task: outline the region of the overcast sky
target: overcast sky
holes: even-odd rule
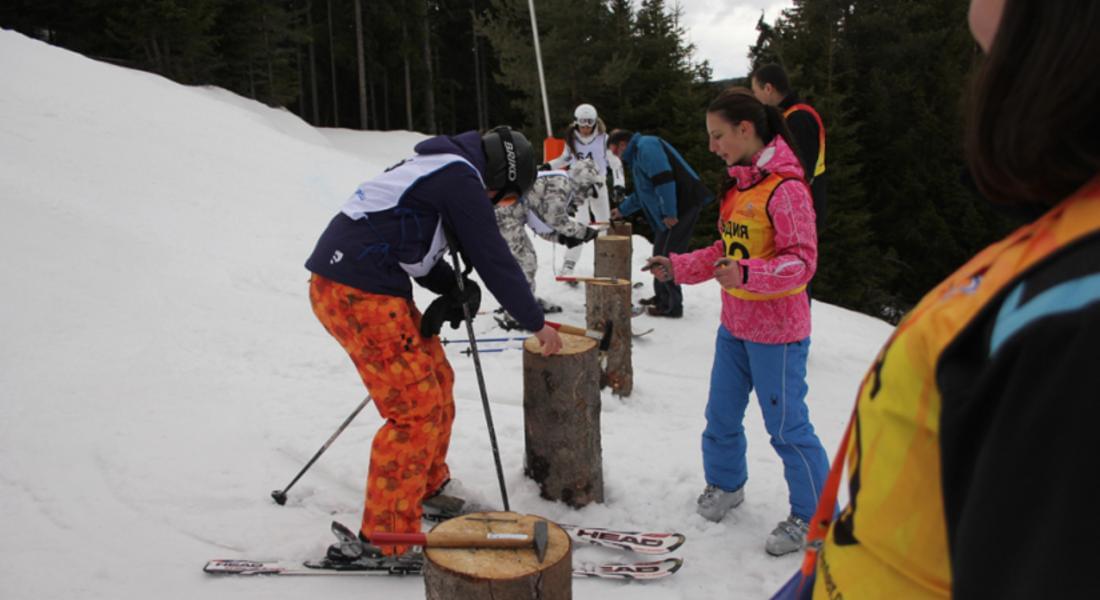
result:
[[[709,60],[715,80],[748,75],[749,67],[747,55],[749,46],[755,42],[757,34],[755,26],[763,9],[766,22],[772,23],[782,9],[792,6],[792,0],[678,0],[683,12],[682,24],[687,34],[688,40],[696,46],[695,61]],[[669,0],[668,5],[673,6],[677,0]]]

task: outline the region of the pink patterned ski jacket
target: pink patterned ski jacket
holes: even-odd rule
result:
[[[776,255],[769,259],[750,258],[736,261],[747,268],[748,275],[744,290],[765,294],[775,294],[794,289],[810,281],[816,269],[817,249],[815,218],[810,191],[802,179],[803,171],[795,154],[779,135],[753,157],[751,166],[738,165],[729,167],[728,172],[739,190],[746,190],[758,184],[771,172],[801,178],[783,182],[775,190],[767,209],[775,230]],[[779,344],[794,342],[809,337],[811,330],[810,308],[806,292],[765,300],[745,300],[719,290],[722,297],[721,324],[735,337],[756,343]],[[725,255],[724,242],[720,239],[712,245],[689,253],[670,255],[675,281],[680,284],[695,284],[714,279],[714,262]]]

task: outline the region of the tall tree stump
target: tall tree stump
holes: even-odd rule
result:
[[[601,386],[606,382],[615,394],[624,397],[631,395],[633,384],[631,318],[631,282],[625,279],[618,279],[616,283],[595,281],[586,282],[586,325],[589,330],[604,331],[609,320],[613,323],[612,338],[607,355],[607,361],[601,380]]]
[[[599,277],[614,277],[631,281],[631,269],[632,251],[631,240],[630,236],[610,235],[595,238],[594,276]]]
[[[545,558],[540,564],[534,549],[455,548],[428,548],[425,553],[424,581],[427,600],[568,600],[572,598],[572,574],[571,539],[556,523],[548,522],[548,543]],[[544,518],[508,512],[473,513],[449,520],[436,526],[432,531],[453,534],[532,534],[534,523]]]
[[[539,484],[542,497],[551,500],[560,500],[573,507],[581,507],[593,502],[602,502],[604,497],[600,422],[601,404],[599,385],[600,371],[596,341],[588,337],[562,334],[563,347],[560,353],[545,357],[541,355],[541,345],[535,337],[525,340],[523,363],[525,442],[525,473]]]
[[[633,234],[632,222],[627,221],[620,222],[612,222],[609,228],[608,233],[612,235],[622,236],[630,238]]]

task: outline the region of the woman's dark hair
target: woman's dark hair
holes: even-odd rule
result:
[[[970,100],[969,120],[966,132],[966,155],[972,176],[982,193],[995,203],[1055,205],[1100,173],[1100,3],[1093,0],[1007,0],[993,44],[975,79]]]
[[[726,89],[709,104],[707,113],[715,113],[734,126],[743,121],[750,121],[754,126],[757,134],[765,144],[770,143],[776,135],[780,135],[797,156],[799,150],[783,116],[776,107],[766,105],[759,101],[748,88],[734,86]],[[723,170],[723,178],[719,190],[719,196],[723,196],[735,183]]]
[[[759,101],[748,88],[734,86],[726,89],[710,103],[706,112],[718,114],[729,123],[735,125],[743,121],[750,121],[754,126],[757,134],[767,145],[779,134],[797,155],[798,148],[783,116],[776,107],[766,105]]]

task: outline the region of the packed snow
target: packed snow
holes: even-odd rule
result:
[[[370,442],[381,421],[369,406],[290,492],[286,507],[271,501],[362,399],[365,392],[347,356],[316,321],[309,307],[304,261],[325,225],[356,185],[409,154],[423,134],[316,129],[290,114],[218,89],[182,86],[159,76],[104,64],[9,31],[0,31],[0,241],[3,308],[0,312],[0,597],[8,599],[95,598],[422,598],[421,578],[219,578],[200,571],[210,558],[305,559],[320,556],[331,541],[330,520],[358,525]],[[799,556],[771,558],[762,550],[765,538],[789,507],[780,462],[770,446],[758,408],[751,405],[746,418],[751,473],[745,503],[721,523],[706,522],[693,509],[704,485],[699,444],[721,294],[714,283],[685,288],[685,317],[674,321],[638,316],[634,327],[657,329],[634,345],[635,393],[625,400],[604,392],[602,426],[606,502],[577,510],[540,499],[536,485],[523,475],[522,354],[516,341],[482,357],[512,509],[580,525],[683,532],[688,542],[674,554],[686,561],[680,573],[653,583],[575,580],[574,597],[610,599],[766,598],[799,566]],[[811,416],[830,456],[838,444],[861,375],[892,328],[865,316],[816,301],[809,373]],[[459,343],[446,347],[457,374],[455,424],[449,464],[473,500],[495,506],[500,500],[473,364]],[[564,307],[564,322],[584,324],[584,290],[553,282],[553,268],[564,252],[539,239],[539,293]],[[639,560],[613,551],[578,546],[577,558]],[[501,335],[491,317],[474,322],[478,335]],[[651,247],[636,235],[633,262],[640,268]],[[580,273],[591,272],[592,249],[586,248]],[[465,331],[443,328],[445,338],[462,339]],[[431,294],[419,289],[416,302],[425,307]],[[487,295],[483,312],[497,304]]]

